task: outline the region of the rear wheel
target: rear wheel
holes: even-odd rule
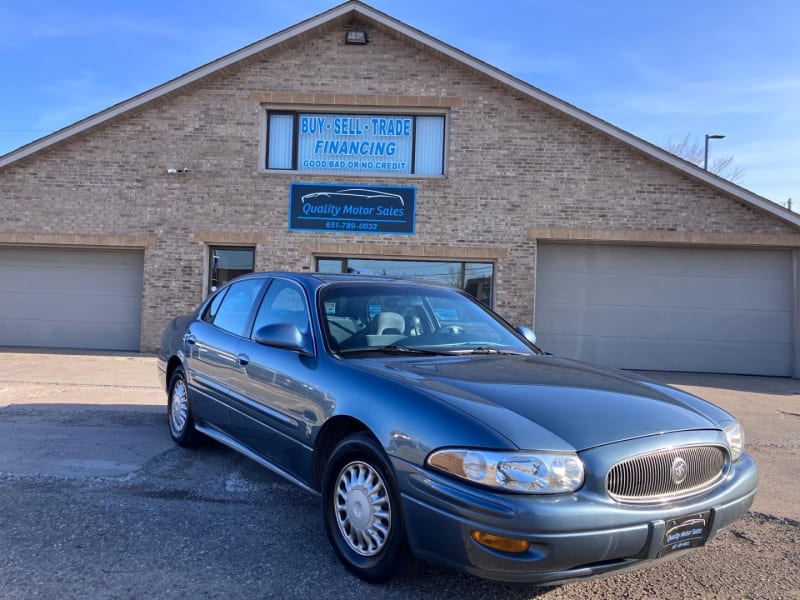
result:
[[[193,444],[197,436],[194,423],[185,376],[182,369],[177,369],[173,374],[170,380],[168,402],[168,421],[170,434],[173,440],[180,446],[189,446]]]
[[[388,580],[405,564],[408,555],[397,487],[387,458],[375,440],[365,433],[357,433],[346,438],[337,446],[326,466],[323,481],[323,505],[326,533],[339,559],[349,571],[369,582],[378,583]]]

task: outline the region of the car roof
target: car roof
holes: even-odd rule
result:
[[[439,287],[449,287],[437,282],[413,280],[393,276],[345,273],[294,272],[287,272],[276,271],[272,272],[255,272],[236,278],[240,280],[252,278],[277,277],[283,277],[313,285],[318,285],[328,283],[338,283],[345,282],[364,283],[368,282],[381,283],[403,283],[421,285],[429,285]]]

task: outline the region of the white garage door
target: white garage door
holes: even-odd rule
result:
[[[618,368],[790,376],[792,349],[792,312],[791,255],[789,251],[750,249],[551,244],[540,244],[537,259],[535,326],[538,341],[544,349],[560,355]]]
[[[125,350],[138,351],[140,343],[143,253],[139,251],[120,251],[0,247],[0,346]]]

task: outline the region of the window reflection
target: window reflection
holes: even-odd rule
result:
[[[239,336],[245,336],[245,328],[255,300],[258,295],[263,284],[263,280],[255,280],[251,279],[233,284],[225,296],[213,320],[214,325],[226,331]]]
[[[212,293],[230,281],[239,276],[253,272],[254,268],[254,258],[255,250],[251,247],[233,247],[211,246],[209,250],[209,277],[207,289],[207,293]]]
[[[348,258],[318,258],[317,263],[318,272],[341,273],[349,273],[390,276],[406,279],[438,282],[465,291],[487,306],[491,306],[493,299],[493,263],[438,261],[399,260]]]

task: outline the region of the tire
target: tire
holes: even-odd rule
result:
[[[336,446],[325,468],[322,485],[323,512],[327,536],[338,558],[350,572],[370,583],[384,583],[400,570],[407,561],[408,552],[397,486],[387,458],[377,442],[366,433],[357,433],[346,438]]]
[[[172,438],[178,446],[187,447],[194,445],[198,436],[194,426],[194,418],[191,408],[185,376],[182,369],[176,369],[170,380],[167,411],[169,431]]]

